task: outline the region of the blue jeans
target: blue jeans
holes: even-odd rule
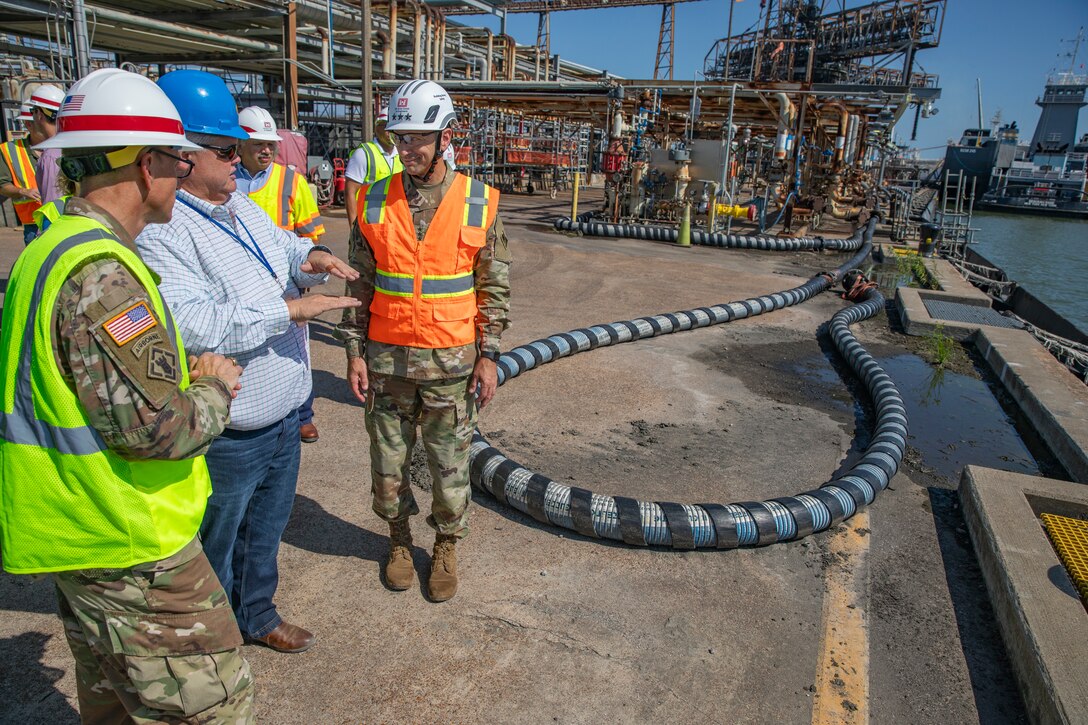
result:
[[[297,410],[299,417],[299,426],[305,425],[311,422],[314,416],[313,408],[314,396],[313,389],[307,399]]]
[[[24,245],[27,245],[37,237],[39,231],[37,224],[23,224]]]
[[[213,488],[200,530],[204,551],[231,601],[241,632],[251,638],[264,637],[282,622],[272,600],[278,586],[278,548],[293,506],[300,460],[300,437],[297,411],[282,420],[262,429],[250,431],[227,430],[212,443],[206,456]]]

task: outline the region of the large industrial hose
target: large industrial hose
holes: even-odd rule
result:
[[[798,539],[847,519],[885,488],[897,471],[906,447],[907,424],[903,402],[893,382],[850,332],[849,325],[874,315],[884,307],[884,298],[874,286],[866,291],[864,300],[833,315],[828,328],[837,349],[866,385],[875,405],[876,424],[871,443],[859,461],[850,469],[815,490],[765,501],[728,504],[687,504],[642,501],[620,496],[610,496],[560,484],[507,458],[477,431],[471,449],[470,475],[473,485],[540,521],[571,529],[585,536],[618,540],[634,545],[668,545],[680,549],[758,546]],[[796,305],[829,288],[869,255],[875,219],[856,237],[865,244],[859,253],[832,274],[819,275],[797,288],[741,301],[580,329],[531,342],[502,355],[498,365],[499,385],[542,364],[599,347],[718,324]]]
[[[754,249],[772,251],[795,251],[808,250],[853,251],[861,247],[866,227],[860,227],[851,237],[843,239],[828,239],[818,236],[783,238],[767,235],[753,235],[710,233],[699,230],[691,230],[691,243],[700,245],[744,249]],[[584,219],[580,214],[578,222],[566,217],[554,221],[554,227],[561,231],[573,231],[592,236],[621,237],[658,241],[676,242],[679,232],[677,228],[639,224],[615,224]]]

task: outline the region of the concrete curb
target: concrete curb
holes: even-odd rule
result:
[[[1088,482],[1088,388],[1059,362],[1026,331],[987,327],[980,328],[974,342],[980,354],[1072,479],[1081,483]]]
[[[1088,488],[1079,485],[968,465],[964,471],[959,491],[965,519],[1007,649],[1032,723],[1087,723],[1088,715],[1088,662],[1083,655],[1088,647],[1088,616],[1036,516],[1044,512],[1088,516]]]

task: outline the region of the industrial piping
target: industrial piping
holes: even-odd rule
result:
[[[876,423],[869,446],[855,465],[813,491],[764,501],[727,504],[687,504],[641,501],[627,497],[602,495],[582,488],[565,486],[514,462],[488,443],[478,430],[474,436],[470,456],[470,477],[474,486],[544,523],[557,525],[593,538],[606,538],[634,545],[670,546],[675,549],[715,548],[724,549],[792,541],[832,527],[872,502],[893,478],[903,458],[908,431],[904,404],[892,380],[850,332],[849,325],[874,315],[884,307],[884,298],[873,286],[864,300],[833,315],[828,329],[837,349],[864,382],[874,402]],[[858,236],[862,250],[832,274],[820,274],[797,288],[736,302],[574,330],[520,346],[499,357],[498,385],[522,373],[549,362],[595,348],[723,323],[798,304],[829,288],[870,254],[875,217]]]

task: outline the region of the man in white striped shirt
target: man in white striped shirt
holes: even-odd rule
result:
[[[238,141],[249,136],[238,126],[235,102],[221,78],[202,71],[184,70],[165,74],[158,83],[178,108],[189,140],[203,147],[202,151],[184,152],[195,167],[179,188],[171,223],[148,226],[136,241],[143,258],[161,277],[160,291],[169,304],[188,351],[196,355],[208,350],[233,357],[243,368],[244,386],[232,407],[229,428],[211,445],[206,458],[214,487],[200,532],[206,553],[231,600],[240,629],[247,639],[283,652],[301,652],[313,645],[314,634],[281,619],[272,600],[278,584],[277,552],[292,507],[300,459],[298,409],[312,389],[306,322],[324,312],[359,305],[354,298],[323,295],[300,296],[300,289],[323,284],[330,274],[346,280],[359,274],[324,247],[279,229],[264,211],[237,189],[233,175]]]

